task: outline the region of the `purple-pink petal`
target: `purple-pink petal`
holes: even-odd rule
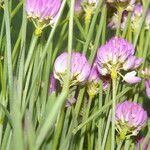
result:
[[[60,8],[61,2],[60,0],[26,0],[26,6],[25,8],[28,16],[33,18],[37,18],[42,21],[42,20],[46,20],[54,18],[58,12],[59,8]]]
[[[91,68],[85,56],[82,54],[78,52],[72,52],[71,57],[71,66],[70,70],[71,80],[72,81],[71,85],[78,84],[83,84],[87,81],[90,71]],[[64,77],[67,71],[67,67],[68,67],[67,65],[68,53],[65,52],[63,53],[59,56],[57,58],[55,61],[54,66],[54,75],[56,79],[60,80],[61,83],[65,82],[64,81]]]
[[[121,130],[124,130],[125,125],[131,133],[132,130],[132,132],[137,134],[140,131],[147,121],[148,118],[147,113],[142,107],[140,107],[142,106],[134,102],[128,101],[127,100],[121,103],[117,104],[116,109],[116,113],[115,115],[117,124],[118,124]]]
[[[51,94],[55,92],[56,92],[56,79],[54,78],[54,74],[52,73],[50,77],[50,82],[49,93]]]

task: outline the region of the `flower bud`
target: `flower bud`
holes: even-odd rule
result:
[[[72,52],[71,57],[71,65],[70,67],[71,71],[70,69],[71,75],[71,81],[70,86],[82,84],[85,84],[86,80],[87,81],[90,71],[90,66],[85,56],[82,54],[78,52]],[[69,53],[65,52],[63,53],[59,56],[57,58],[55,61],[54,66],[54,77],[59,80],[62,85],[64,84],[66,77],[65,79],[67,72],[67,66],[68,68],[67,63],[68,54]]]
[[[84,0],[76,0],[75,2],[75,6],[74,7],[75,13],[76,15],[80,15],[83,11],[82,5],[83,1]]]
[[[54,78],[54,74],[51,74],[50,78],[50,82],[49,93],[51,94],[55,92],[56,92],[56,79]]]

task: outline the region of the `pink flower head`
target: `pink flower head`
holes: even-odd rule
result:
[[[55,92],[56,92],[56,79],[54,78],[54,74],[52,73],[50,77],[50,82],[49,93],[51,94]]]
[[[144,77],[145,81],[146,93],[149,99],[150,97],[150,68],[144,68],[146,69],[142,71],[142,73]]]
[[[97,60],[98,70],[100,74],[104,76],[109,75],[116,74],[116,76],[119,75],[127,82],[133,84],[131,83],[135,83],[135,79],[138,82],[140,82],[140,78],[138,81],[137,78],[135,75],[135,71],[134,73],[127,74],[124,79],[124,77],[121,73],[122,71],[126,71],[128,73],[133,70],[140,66],[140,63],[141,65],[143,59],[138,58],[135,56],[134,55],[135,50],[132,44],[125,40],[125,39],[117,37],[113,37],[113,38],[109,40],[106,44],[101,46],[98,50],[97,55]],[[130,80],[127,79],[130,78]]]
[[[104,77],[100,76],[99,71],[98,73],[97,65],[96,61],[95,61],[92,68],[91,69],[89,77],[87,83],[87,91],[90,97],[91,96],[96,96],[94,95],[98,94],[99,88],[99,81],[102,80],[103,84],[103,90],[106,90],[108,87],[110,83],[110,81],[108,77]]]
[[[28,18],[30,18],[34,23],[36,27],[36,28],[40,28],[41,30],[47,26],[52,24],[53,21],[57,14],[61,4],[61,0],[26,0],[26,9],[25,7],[27,14]]]
[[[116,129],[120,135],[124,134],[123,137],[126,138],[124,137],[136,136],[142,128],[143,128],[147,121],[148,120],[147,113],[140,105],[134,102],[128,101],[126,100],[125,102],[117,104],[116,109],[116,115],[115,113],[116,121]]]
[[[72,52],[71,59],[71,84],[70,86],[74,85],[83,84],[87,81],[90,71],[90,66],[85,56],[82,54],[78,52]],[[57,58],[55,61],[54,66],[54,77],[60,81],[62,85],[64,82],[67,71],[67,62],[68,54],[69,53],[65,52],[63,53],[59,56]]]

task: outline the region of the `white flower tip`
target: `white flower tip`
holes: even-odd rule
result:
[[[128,73],[124,76],[123,80],[128,83],[131,84],[135,84],[140,82],[141,80],[141,78],[136,76],[135,77],[136,73],[137,72],[133,71]]]

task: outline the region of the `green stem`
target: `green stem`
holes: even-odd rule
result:
[[[100,116],[98,126],[98,149],[101,149],[102,139],[102,119]],[[100,83],[99,90],[99,111],[102,107],[103,93],[103,84],[101,80],[100,82],[99,85]]]
[[[118,24],[119,22],[116,32],[116,36],[119,36],[120,34],[121,22],[123,9],[121,8],[119,8],[118,11]]]
[[[124,141],[120,141],[117,147],[117,150],[121,150],[121,149],[123,142]]]
[[[111,146],[111,150],[114,150],[115,148],[115,112],[116,98],[116,80],[114,77],[112,80],[112,85],[113,83],[112,88],[113,88],[112,95],[112,102],[113,100],[112,107],[112,133]]]
[[[54,140],[53,141],[52,150],[57,150],[58,148],[59,141],[62,129],[64,120],[65,111],[65,107],[63,106],[60,113],[58,121],[56,126],[56,130],[54,134],[54,139],[53,137]]]
[[[73,131],[73,128],[77,126],[78,119],[77,121],[78,117],[82,103],[85,90],[85,88],[82,88],[79,93],[78,95],[77,102],[75,108],[75,112],[74,110],[75,113],[73,117],[69,127],[67,136],[66,137],[65,142],[64,140],[62,145],[61,143],[61,148],[59,149],[65,149],[67,144],[68,146],[70,141],[70,140],[73,134],[72,129]]]
[[[22,120],[19,110],[21,108],[16,105],[19,104],[15,102],[17,102],[16,100],[18,99],[14,99],[14,95],[13,90],[14,92],[13,77],[12,61],[11,46],[11,40],[10,23],[10,19],[9,8],[9,4],[8,0],[5,0],[5,9],[4,13],[6,29],[6,33],[7,47],[7,52],[8,74],[9,94],[10,104],[10,108],[13,126],[13,139],[14,149],[21,150],[23,149],[23,141],[22,134],[23,136],[22,129],[22,125],[21,118]]]
[[[80,124],[72,131],[73,133],[74,134],[75,134],[87,124],[97,117],[102,113],[105,112],[103,111],[107,109],[107,107],[109,107],[112,103],[112,101],[110,102],[104,106],[103,106],[101,110],[98,111],[92,115],[84,122]]]
[[[136,33],[136,36],[133,43],[134,47],[138,46],[137,45],[138,40],[142,27],[145,20],[145,19],[149,5],[150,1],[147,1],[146,5],[143,9],[144,11],[142,15],[141,21],[139,25],[139,27]]]
[[[97,18],[98,15],[102,4],[103,2],[104,1],[99,1],[97,5],[97,7],[95,11],[94,16],[93,15],[91,23],[87,37],[87,39],[83,48],[83,53],[86,54],[88,49],[89,44],[91,40],[92,36],[94,32],[95,25]]]
[[[126,140],[124,150],[129,150],[131,142],[131,140]]]
[[[68,90],[64,89],[63,89],[62,93],[59,96],[53,107],[48,114],[42,127],[41,128],[37,137],[36,144],[36,148],[34,149],[38,150],[43,142],[43,141],[48,133],[49,130],[52,129],[52,128],[55,123],[55,122],[58,112],[62,106],[64,102],[65,101],[68,94]]]
[[[61,137],[60,144],[61,146],[64,142],[64,140],[66,136],[69,125],[69,121],[71,112],[71,107],[69,107],[66,112],[65,115],[64,124]]]
[[[53,107],[48,114],[47,118],[46,118],[44,123],[39,132],[38,137],[37,135],[36,146],[36,150],[39,149],[45,138],[49,130],[52,129],[53,126],[56,120],[56,118],[60,109],[64,103],[68,95],[69,89],[69,84],[70,78],[69,80],[70,74],[70,70],[68,67],[67,74],[67,79],[65,83],[62,91],[58,98]],[[71,54],[72,50],[73,36],[73,22],[74,10],[74,6],[75,0],[72,0],[71,3],[70,15],[69,22],[69,30],[68,47],[68,52],[69,56],[68,60],[68,64],[70,67]],[[47,43],[43,53],[43,56],[45,56],[48,49],[49,43],[50,45],[49,40],[51,43],[51,38],[52,38],[58,22],[60,18],[61,17],[59,17],[55,24],[50,36],[48,40],[48,45]],[[61,7],[59,11],[58,15],[61,16],[64,6],[65,8],[66,0],[64,0],[62,3]]]
[[[102,150],[105,150],[105,146],[108,135],[109,127],[110,127],[111,117],[111,109],[108,116],[108,117],[105,131],[103,140],[102,145]]]
[[[81,131],[81,137],[79,146],[79,150],[82,150],[83,149],[83,145],[86,131],[86,126],[84,126]],[[90,97],[89,100],[87,108],[85,111],[86,111],[85,115],[83,117],[83,121],[87,119],[89,115],[90,110],[92,102],[92,97]]]
[[[104,32],[104,29],[103,29],[105,25],[106,19],[106,13],[107,9],[106,11],[106,5],[104,5],[102,9],[101,18],[99,19],[99,23],[97,32],[94,42],[94,49],[91,53],[89,59],[90,64],[92,64],[94,58],[97,51],[98,46],[99,48],[99,43],[102,32]],[[103,39],[103,36],[102,37]]]
[[[29,67],[29,63],[30,64],[33,53],[38,39],[38,37],[33,34],[33,36],[31,42],[31,43],[28,54],[25,64],[25,69],[24,73],[25,71],[25,77],[27,72],[27,71]]]

